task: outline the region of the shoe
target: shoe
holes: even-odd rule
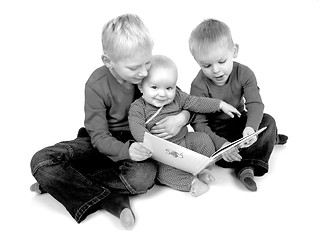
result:
[[[241,181],[247,189],[254,192],[257,191],[257,186],[253,178],[249,177],[246,177],[242,180]]]
[[[288,137],[288,136],[282,134],[278,134],[277,139],[276,145],[283,145],[287,143]]]
[[[77,137],[80,138],[85,138],[90,137],[90,136],[87,131],[86,128],[82,127],[81,127],[78,132]]]

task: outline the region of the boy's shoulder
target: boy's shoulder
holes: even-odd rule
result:
[[[86,83],[87,86],[92,86],[99,83],[100,84],[101,84],[108,81],[112,78],[112,75],[109,70],[109,69],[104,65],[93,71],[93,72],[90,76],[87,82]]]
[[[238,62],[234,61],[233,64],[233,71],[235,71],[245,73],[253,73],[253,72],[248,66]]]

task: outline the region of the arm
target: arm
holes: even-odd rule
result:
[[[263,116],[264,106],[259,92],[260,90],[257,84],[256,78],[253,72],[248,68],[245,69],[247,70],[243,73],[244,77],[239,78],[244,80],[242,83],[245,102],[245,104],[247,111],[247,120],[246,127],[250,127],[255,131],[257,131],[261,122]],[[246,129],[246,133],[251,130]]]
[[[125,144],[113,137],[109,130],[106,115],[107,110],[104,102],[105,96],[103,96],[103,92],[88,85],[86,85],[85,90],[85,126],[88,131],[90,135],[93,146],[97,148],[100,152],[104,154],[110,158],[114,161],[124,160],[130,158],[129,153],[129,148],[130,144],[128,140]]]
[[[216,148],[217,149],[221,148],[226,142],[229,142],[224,138],[219,136],[215,133],[211,129],[208,124],[209,122],[207,118],[207,115],[203,114],[196,114],[192,122],[191,121],[191,125],[195,131],[204,132],[208,134],[211,138]],[[202,84],[196,84],[194,80],[191,85],[191,87],[190,94],[196,96],[209,97],[207,88]]]
[[[144,138],[144,133],[148,131],[145,126],[146,119],[144,109],[143,102],[139,99],[132,103],[130,107],[128,121],[129,119],[129,125],[131,133],[136,141],[139,142],[143,142]]]
[[[178,134],[179,132],[182,128],[183,127],[188,124],[188,120],[189,121],[191,116],[189,111],[185,110],[178,114],[173,116],[169,116],[156,123],[154,127],[152,127],[151,132],[153,134],[159,137],[164,139],[168,139]]]
[[[201,96],[190,95],[178,89],[177,94],[177,98],[181,108],[184,109],[197,113],[213,113],[221,110],[222,111],[226,114],[232,118],[236,115],[240,118],[241,114],[236,108],[220,99],[213,98]]]

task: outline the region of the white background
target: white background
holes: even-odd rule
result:
[[[1,239],[94,239],[246,239],[331,239],[331,177],[332,169],[330,152],[331,118],[329,102],[331,98],[331,5],[328,0],[274,1],[225,1],[221,0],[187,1],[146,1],[142,0],[100,1],[13,1],[0,2],[0,25],[1,123],[1,212],[2,226],[0,232]],[[194,27],[206,18],[216,18],[227,23],[232,30],[234,40],[240,45],[239,55],[236,60],[248,66],[255,72],[266,107],[264,111],[275,117],[280,132],[289,135],[289,142],[284,146],[276,146],[270,161],[270,172],[263,177],[257,179],[258,191],[254,193],[247,191],[234,177],[229,169],[213,169],[217,180],[210,188],[208,193],[197,198],[165,187],[155,187],[146,194],[132,198],[132,206],[136,216],[136,226],[130,231],[123,230],[117,219],[103,211],[90,215],[82,224],[77,224],[60,204],[47,194],[37,195],[29,191],[29,186],[35,181],[30,172],[30,160],[33,154],[40,149],[60,141],[74,139],[78,130],[83,124],[84,85],[93,70],[101,65],[101,29],[107,21],[123,13],[137,13],[148,27],[155,42],[154,53],[167,55],[177,63],[179,71],[178,85],[189,93],[190,84],[199,69],[189,52],[188,45],[189,34]]]

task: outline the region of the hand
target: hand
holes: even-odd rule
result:
[[[136,161],[143,161],[151,157],[152,155],[152,153],[141,144],[143,143],[133,142],[129,148],[129,155],[131,160]]]
[[[234,148],[236,147],[229,149],[229,150],[222,154],[223,159],[228,162],[239,161],[243,160],[242,159],[241,154],[240,156],[238,148]],[[225,142],[227,143],[224,143],[222,147],[226,146],[230,144],[230,142]]]
[[[246,148],[250,146],[257,141],[257,136],[253,136],[255,137],[249,138],[251,139],[247,141],[242,144],[241,144],[240,148]],[[255,132],[255,130],[251,127],[246,127],[243,132],[243,137],[247,136]]]
[[[241,114],[236,108],[229,104],[223,101],[221,101],[220,106],[220,110],[221,110],[232,118],[234,117],[234,114],[238,116],[239,118],[241,115]]]
[[[189,112],[187,111],[182,111],[179,115],[169,116],[156,123],[156,125],[152,127],[151,131],[150,132],[154,135],[164,139],[168,139],[178,134],[182,127],[187,123],[190,116]]]

